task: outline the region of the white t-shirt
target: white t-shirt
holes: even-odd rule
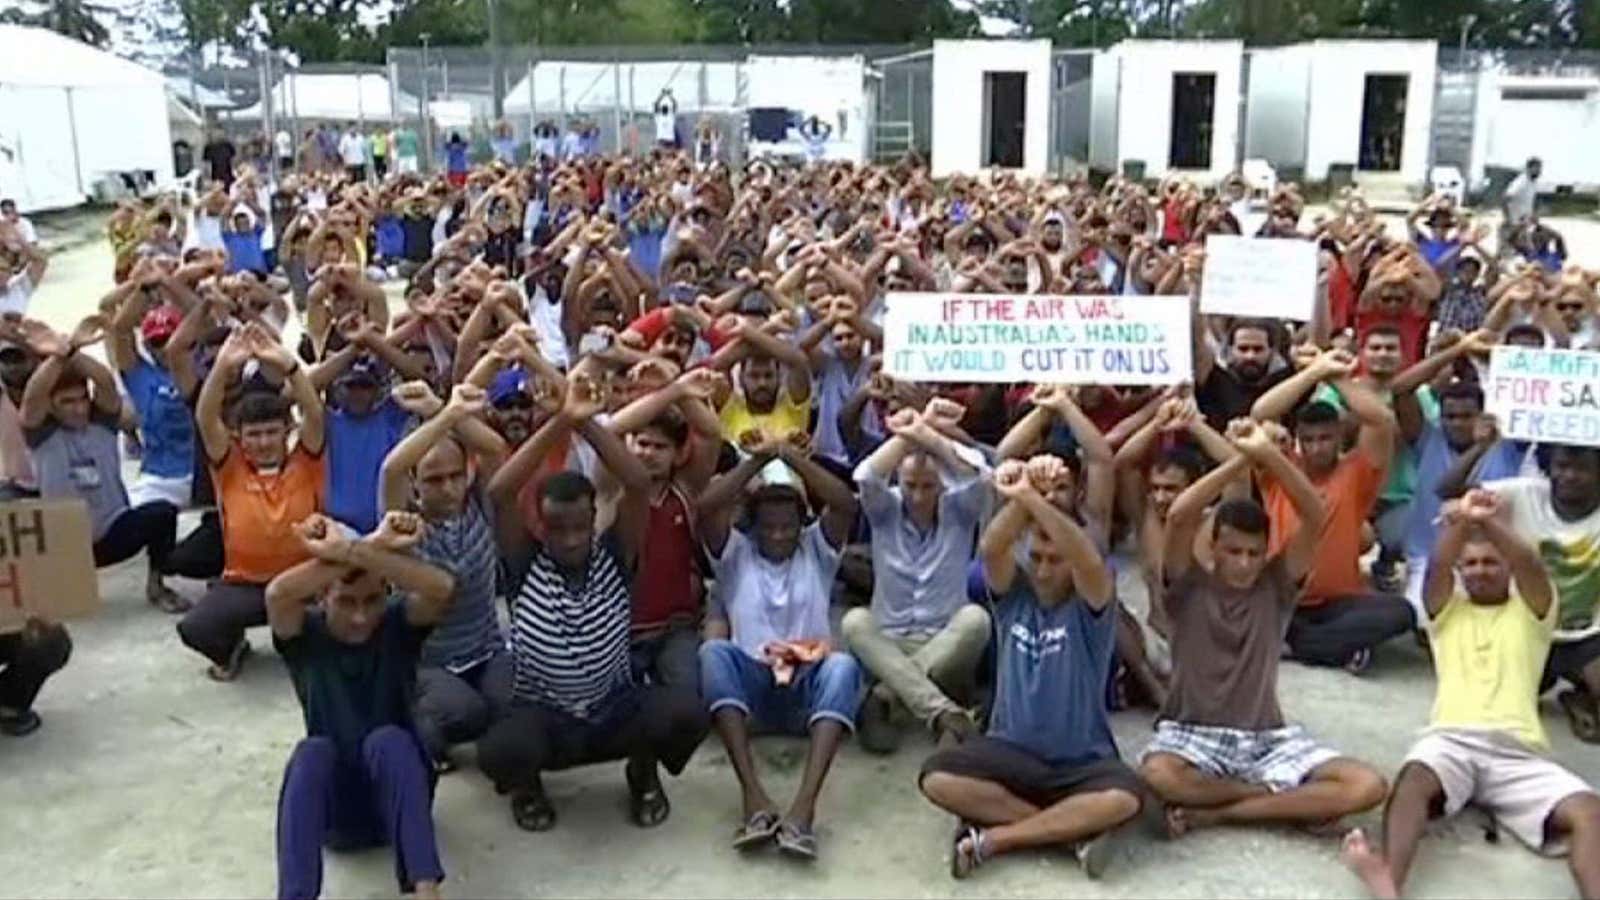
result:
[[[829,639],[832,632],[828,615],[832,585],[841,561],[841,552],[829,543],[818,520],[802,531],[794,554],[783,563],[775,563],[760,555],[755,542],[736,529],[731,529],[722,553],[712,561],[721,606],[730,625],[734,642],[751,657],[761,659],[763,646],[775,640]]]
[[[1537,191],[1537,183],[1525,171],[1516,177],[1506,189],[1504,202],[1513,224],[1525,220],[1533,215]]]
[[[287,131],[279,130],[274,137],[274,143],[277,156],[281,159],[287,159],[293,157],[293,142],[291,137]]]
[[[670,98],[663,98],[655,107],[654,121],[655,137],[658,142],[674,142],[676,138],[676,102]]]
[[[341,138],[339,145],[339,151],[345,165],[350,166],[360,166],[366,164],[366,143],[364,138],[354,134],[348,133]]]
[[[22,241],[31,246],[37,245],[38,239],[37,232],[31,220],[24,216],[18,216],[16,220],[12,223]]]
[[[225,249],[222,233],[222,217],[197,211],[194,215],[193,226],[190,231],[190,246],[197,247],[208,250]]]
[[[26,271],[18,271],[12,274],[3,291],[0,291],[0,314],[10,314],[25,315],[35,286]]]
[[[1594,577],[1600,564],[1600,507],[1582,519],[1567,521],[1557,516],[1551,501],[1551,484],[1545,477],[1498,479],[1483,486],[1497,493],[1510,508],[1511,529],[1537,550],[1557,589],[1560,611],[1555,640],[1559,642],[1578,640],[1599,633],[1600,626],[1593,621],[1592,612],[1600,599],[1600,580]]]

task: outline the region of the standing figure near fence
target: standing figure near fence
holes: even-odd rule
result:
[[[653,105],[656,143],[658,147],[675,148],[679,145],[676,134],[676,122],[678,103],[670,88],[664,88]]]

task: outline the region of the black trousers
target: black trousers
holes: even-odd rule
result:
[[[160,572],[164,571],[174,546],[178,510],[171,503],[157,500],[124,510],[113,521],[109,529],[93,546],[96,568],[108,566],[127,560],[143,550],[148,552],[150,569]]]
[[[200,580],[216,579],[224,571],[224,556],[222,530],[220,515],[215,509],[203,511],[199,524],[172,548],[162,573]]]
[[[1317,607],[1298,609],[1293,615],[1286,637],[1293,659],[1313,665],[1343,666],[1360,649],[1370,650],[1388,640],[1412,631],[1416,627],[1414,611],[1403,597],[1381,594],[1337,597]]]
[[[651,757],[675,776],[681,772],[710,727],[705,705],[693,689],[659,686],[632,686],[616,699],[601,718],[584,721],[540,704],[514,704],[477,743],[479,768],[498,788],[513,791],[530,788],[541,772],[606,761]]]
[[[22,631],[0,635],[0,692],[0,706],[19,711],[30,709],[46,679],[65,666],[70,657],[72,644],[65,627],[58,624],[47,624],[33,620]]]
[[[266,625],[265,585],[219,582],[211,587],[176,626],[182,642],[220,667],[226,665],[233,650],[244,637],[248,628]]]
[[[509,702],[512,682],[511,654],[503,650],[470,669],[457,673],[435,666],[420,666],[418,672],[416,706],[414,718],[416,730],[424,746],[433,759],[441,759],[451,746],[476,740],[486,732],[498,712],[503,711]]]

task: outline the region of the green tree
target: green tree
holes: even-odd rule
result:
[[[111,33],[107,23],[115,20],[117,11],[110,6],[85,0],[46,0],[22,4],[0,11],[0,23],[25,25],[45,28],[96,47],[104,47],[110,42]]]

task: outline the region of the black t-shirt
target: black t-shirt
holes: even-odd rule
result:
[[[1245,384],[1234,373],[1220,365],[1214,365],[1206,381],[1199,386],[1195,396],[1198,408],[1213,428],[1223,432],[1231,419],[1249,416],[1251,408],[1257,399],[1273,387],[1292,376],[1292,368],[1285,367],[1269,373],[1253,384]]]
[[[403,235],[403,246],[402,255],[406,260],[417,263],[425,263],[432,257],[433,249],[432,234],[435,222],[432,216],[414,215],[408,214],[400,219],[400,225]]]
[[[299,208],[299,198],[294,192],[279,190],[272,193],[269,199],[270,207],[269,212],[275,233],[281,243],[283,233]]]
[[[231,182],[233,175],[233,163],[236,152],[232,142],[224,140],[210,143],[205,146],[202,152],[202,157],[210,167],[210,177],[215,180],[227,182]]]
[[[328,630],[322,610],[308,610],[301,634],[287,640],[274,636],[274,646],[287,665],[303,711],[307,735],[333,738],[342,760],[359,761],[362,740],[375,729],[389,724],[412,730],[418,657],[432,627],[414,627],[407,622],[404,601],[391,595],[382,620],[366,642],[352,645],[338,640]]]

